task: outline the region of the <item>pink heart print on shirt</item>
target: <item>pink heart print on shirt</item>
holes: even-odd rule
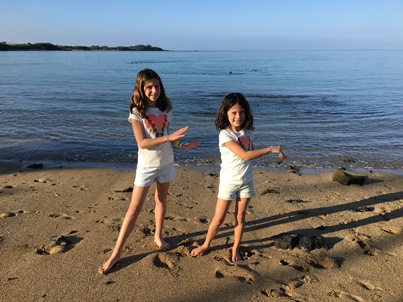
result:
[[[238,142],[241,147],[246,151],[252,150],[251,149],[252,143],[250,137],[248,136],[239,136],[238,138]]]
[[[163,114],[161,114],[157,116],[153,114],[147,114],[145,118],[145,122],[146,126],[151,134],[155,134],[155,137],[160,137],[164,136],[165,131],[168,127],[169,123],[168,122],[167,115]]]

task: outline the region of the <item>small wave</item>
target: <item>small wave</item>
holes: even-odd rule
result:
[[[173,63],[177,63],[182,61],[131,61],[127,64],[136,64],[134,65],[141,64],[160,64]]]
[[[275,95],[257,94],[248,94],[247,97],[251,98],[270,99],[303,99],[308,98],[311,96],[305,95]]]

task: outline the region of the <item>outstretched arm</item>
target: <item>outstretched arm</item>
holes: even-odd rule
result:
[[[229,141],[225,143],[225,146],[229,149],[236,155],[242,159],[245,160],[250,160],[258,158],[265,155],[269,153],[278,153],[280,158],[285,159],[286,157],[284,153],[281,150],[280,146],[272,146],[257,150],[255,150],[245,151],[239,144],[234,141]]]
[[[196,141],[188,143],[184,143],[178,140],[172,142],[172,145],[179,149],[186,150],[199,146],[201,142],[200,141]]]
[[[181,149],[186,150],[199,146],[201,142],[199,141],[193,141],[195,142],[185,143],[181,146]]]
[[[145,133],[144,127],[141,121],[133,120],[131,121],[134,135],[137,143],[140,148],[144,149],[154,147],[161,144],[174,141],[185,136],[184,133],[187,131],[188,127],[184,127],[180,129],[177,130],[171,134],[164,136],[156,138],[148,138],[146,137],[144,131]]]

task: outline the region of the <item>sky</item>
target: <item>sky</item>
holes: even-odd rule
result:
[[[352,49],[403,49],[403,0],[200,0],[150,0],[146,1],[128,0],[0,0],[0,40],[10,44],[47,42],[58,45],[111,46],[128,46],[142,44],[160,47],[166,50],[327,50]]]

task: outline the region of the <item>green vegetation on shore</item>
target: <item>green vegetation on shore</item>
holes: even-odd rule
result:
[[[122,46],[113,47],[103,46],[95,46],[97,45],[89,46],[74,46],[56,45],[49,43],[40,43],[12,44],[8,44],[5,42],[0,42],[0,51],[71,51],[75,50],[86,51],[105,51],[109,50],[118,51],[163,51],[163,49],[161,48],[149,45]]]

